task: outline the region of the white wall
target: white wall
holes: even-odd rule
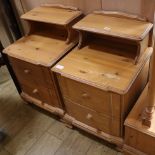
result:
[[[21,4],[19,0],[13,0],[15,4],[19,16],[35,7],[42,5],[40,4],[49,3],[54,3],[68,5],[77,7],[82,10],[86,15],[94,10],[99,10],[103,9],[106,10],[121,11],[125,12],[139,15],[144,16],[146,16],[149,20],[153,21],[153,12],[155,9],[155,0],[21,0],[22,4]],[[27,27],[26,23],[21,22],[25,30],[27,29]]]
[[[91,0],[93,1],[89,0],[22,0],[22,3],[25,11],[31,10],[33,8],[45,3],[60,4],[73,6],[77,7],[86,13],[88,13],[92,11],[92,10],[96,10],[101,9],[101,0]]]

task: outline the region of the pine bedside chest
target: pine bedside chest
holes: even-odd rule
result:
[[[88,15],[72,27],[78,31],[79,31],[80,39],[78,47],[76,48],[67,55],[52,68],[57,78],[62,95],[66,111],[64,118],[64,120],[72,125],[79,127],[120,147],[123,145],[124,128],[123,125],[125,119],[128,113],[134,104],[136,100],[146,85],[148,78],[149,62],[152,51],[151,45],[152,39],[152,30],[153,24],[138,18],[132,15],[100,11],[102,12],[95,12]]]
[[[82,13],[75,8],[71,8],[63,6],[50,5],[42,6],[41,7],[35,8],[29,12],[25,13],[21,18],[29,22],[30,27],[30,31],[27,35],[5,49],[4,51],[8,56],[11,64],[19,82],[22,90],[21,96],[27,101],[36,104],[42,108],[59,115],[63,115],[64,111],[61,104],[58,93],[56,89],[53,76],[50,71],[50,69],[57,61],[74,47],[78,42],[78,36],[77,32],[72,29],[72,25],[81,19]]]

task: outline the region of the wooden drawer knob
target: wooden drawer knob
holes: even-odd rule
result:
[[[26,74],[30,73],[30,70],[26,69],[24,71],[25,75]]]
[[[34,89],[33,91],[33,95],[34,94],[38,93],[38,89]]]
[[[88,120],[92,119],[93,116],[90,114],[89,113],[86,117],[87,121]]]
[[[82,96],[84,98],[88,98],[90,96],[86,93],[83,93]]]

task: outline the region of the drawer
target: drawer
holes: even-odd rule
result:
[[[41,66],[34,65],[30,63],[20,60],[10,57],[9,58],[10,62],[13,68],[18,80],[19,80],[20,84],[24,84],[26,85],[30,83],[37,85],[35,86],[47,87],[47,86],[44,76],[44,72],[42,70]]]
[[[98,114],[98,113],[94,111],[77,104],[73,103],[69,101],[65,100],[65,104],[67,112],[67,114],[76,119],[76,120],[81,122],[87,125],[97,129],[111,135],[120,137],[120,121],[116,119],[106,116],[102,116]]]
[[[103,113],[112,117],[119,118],[120,118],[121,114],[120,109],[121,100],[121,96],[120,95],[109,92],[104,91],[94,87],[90,86],[86,84],[81,83],[58,75],[58,78],[59,82],[62,92],[64,98],[69,100],[73,102],[81,105],[94,110],[95,111],[101,114],[103,114]]]
[[[54,94],[53,96],[53,91],[49,89],[37,87],[37,88],[34,86],[25,85],[21,85],[22,89],[22,91],[30,96],[43,102],[44,103],[54,106],[57,106],[57,98],[55,98]]]

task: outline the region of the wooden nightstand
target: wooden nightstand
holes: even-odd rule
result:
[[[128,16],[120,14],[113,14],[105,12],[95,12],[90,14],[73,26],[80,34],[80,41],[78,47],[71,52],[60,61],[52,68],[58,80],[66,109],[66,114],[64,118],[67,122],[102,138],[121,147],[123,145],[124,129],[123,124],[126,117],[132,107],[145,86],[148,80],[149,61],[152,53],[152,49],[151,45],[152,39],[152,30],[153,24],[150,23],[133,16]]]
[[[49,111],[59,115],[63,115],[64,113],[58,92],[56,89],[54,79],[52,73],[50,72],[50,68],[67,53],[76,45],[78,40],[77,33],[72,29],[72,25],[81,19],[83,13],[75,8],[69,8],[62,6],[40,6],[42,7],[35,8],[29,12],[21,16],[21,18],[29,22],[30,27],[30,31],[27,35],[5,49],[4,51],[9,57],[10,62],[12,66],[20,84],[22,91],[21,95],[26,101],[31,102]]]

